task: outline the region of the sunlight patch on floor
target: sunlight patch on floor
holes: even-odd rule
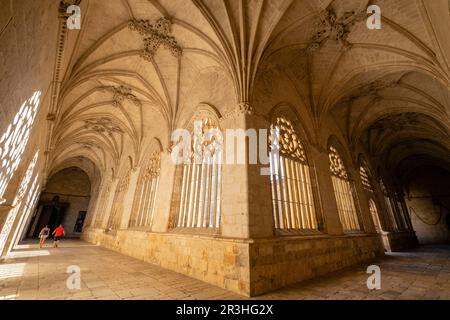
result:
[[[8,253],[7,258],[13,259],[22,258],[26,258],[42,256],[46,256],[50,255],[50,252],[47,250],[35,250],[31,251],[15,251]]]
[[[24,273],[24,268],[25,270],[26,263],[16,263],[14,264],[1,264],[0,267],[0,280],[2,280],[10,278],[21,277]]]

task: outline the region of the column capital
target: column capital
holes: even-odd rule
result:
[[[248,103],[250,102],[240,102],[235,108],[225,114],[223,118],[226,119],[235,117],[241,115],[249,115],[253,114],[253,107]]]

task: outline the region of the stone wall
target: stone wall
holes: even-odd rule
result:
[[[66,232],[66,236],[71,237],[80,237],[80,233],[74,232],[74,228],[80,211],[87,211],[89,206],[90,198],[89,196],[80,196],[60,195],[60,202],[69,204],[64,214],[64,218],[62,222],[65,228]],[[46,201],[50,202],[53,198],[55,194],[47,194],[44,192],[41,196],[41,201]]]
[[[242,240],[218,238],[188,234],[160,233],[125,230],[120,230],[115,234],[107,234],[101,229],[88,228],[83,232],[82,239],[88,241],[153,264],[176,271],[235,292],[246,295],[250,292],[249,273],[249,246],[248,241]]]
[[[450,175],[447,171],[436,168],[419,168],[416,172],[409,186],[409,192],[406,201],[413,226],[418,238],[420,244],[446,243],[450,242],[450,226],[447,221],[450,214],[450,199],[449,195],[450,185]]]
[[[412,248],[418,245],[418,240],[414,231],[400,231],[396,232],[382,232],[382,238],[385,249],[389,252],[392,252],[404,250]]]
[[[322,275],[356,264],[370,261],[383,254],[381,243],[378,235],[330,236],[320,236],[277,238],[256,241],[250,245],[251,291],[252,296],[257,295],[308,279]]]
[[[73,232],[80,211],[87,211],[89,206],[90,199],[91,185],[89,178],[85,172],[79,168],[75,167],[68,167],[56,173],[50,178],[45,187],[45,192],[42,193],[40,200],[42,202],[51,202],[55,196],[59,196],[59,202],[65,203],[69,204],[64,215],[63,223],[68,237],[79,237],[81,234]]]
[[[120,230],[115,233],[107,234],[101,229],[87,228],[82,235],[83,239],[88,241],[153,264],[176,271],[246,296],[254,296],[270,291],[307,279],[322,275],[359,263],[369,261],[383,253],[379,235],[330,236],[320,235],[316,236],[286,237],[268,239],[248,240],[231,239],[209,236],[173,233],[161,233],[127,230]]]

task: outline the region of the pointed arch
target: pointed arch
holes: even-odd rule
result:
[[[287,231],[291,232],[307,230],[319,230],[321,225],[321,220],[317,212],[314,193],[315,185],[310,164],[309,164],[304,142],[303,138],[305,134],[295,111],[287,105],[279,105],[270,111],[270,176],[274,224],[276,231],[281,232]]]
[[[155,207],[156,195],[157,195],[160,176],[161,162],[161,153],[163,150],[162,145],[159,139],[153,138],[146,150],[142,163],[138,180],[137,191],[134,198],[134,204],[129,223],[129,228],[142,228],[151,229],[153,222]]]

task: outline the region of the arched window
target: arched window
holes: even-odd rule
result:
[[[311,179],[306,157],[303,146],[291,122],[284,117],[278,116],[271,126],[270,145],[270,161],[271,183],[273,210],[274,224],[276,229],[318,229],[318,226],[313,197]]]
[[[363,164],[361,164],[360,169],[360,174],[361,180],[363,187],[365,190],[370,192],[373,193],[373,187],[370,180],[368,168]]]
[[[408,215],[408,211],[402,200],[402,196],[398,193],[394,193],[394,198],[396,202],[396,210],[398,217],[398,224],[401,230],[409,230],[408,221],[406,217]]]
[[[133,213],[130,225],[133,227],[151,227],[153,220],[155,203],[157,190],[158,188],[160,172],[160,165],[161,161],[160,156],[160,150],[153,150],[140,179],[139,187],[137,195],[138,197],[137,202],[139,206],[135,213]]]
[[[369,208],[375,228],[376,232],[380,233],[382,230],[379,213],[377,209],[376,202],[372,197],[374,197],[374,189],[372,183],[372,175],[370,169],[368,168],[367,163],[363,160],[361,160],[360,165],[360,176],[363,188],[366,192],[369,198],[369,203],[368,201]]]
[[[119,181],[117,185],[112,206],[110,215],[107,226],[107,229],[113,230],[117,230],[120,226],[122,216],[123,208],[123,204],[124,198],[129,186],[131,172],[131,168]]]
[[[198,228],[217,229],[220,227],[221,203],[222,146],[223,138],[218,126],[217,122],[208,117],[204,117],[195,121],[193,138],[190,145],[191,154],[185,163],[181,165],[181,172],[178,183],[181,183],[181,190],[179,194],[179,202],[178,213],[176,221],[176,226],[182,228]]]
[[[377,233],[379,233],[382,231],[381,224],[379,218],[378,211],[374,200],[370,198],[369,203],[369,208]]]
[[[338,209],[340,220],[345,231],[356,231],[360,230],[360,226],[357,213],[353,194],[352,185],[348,177],[347,171],[341,158],[336,148],[330,146],[329,151],[330,168],[332,175],[332,181]]]

